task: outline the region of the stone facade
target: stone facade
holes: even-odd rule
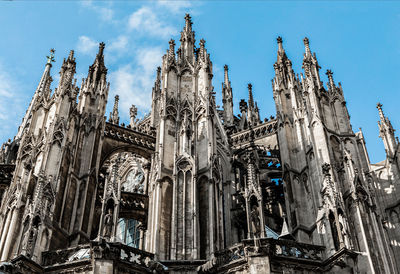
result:
[[[304,39],[305,51],[303,62],[304,74],[296,75],[282,45],[282,39],[278,37],[278,50],[272,87],[276,108],[276,117],[261,119],[251,84],[248,85],[249,99],[240,101],[240,115],[233,115],[233,92],[226,65],[222,87],[223,110],[216,106],[213,79],[213,66],[203,38],[197,46],[190,16],[186,14],[179,49],[172,39],[157,71],[152,94],[151,114],[138,120],[136,106],[130,107],[130,124],[119,123],[118,95],[107,122],[105,115],[109,86],[103,53],[105,45],[101,43],[95,60],[81,86],[77,86],[74,76],[76,63],[73,50],[63,62],[58,86],[53,92],[50,88],[54,49],[50,53],[41,79],[16,136],[0,148],[0,271],[7,273],[301,273],[400,273],[400,192],[396,190],[400,179],[399,142],[390,121],[383,113],[382,105],[378,104],[380,134],[385,146],[387,157],[385,161],[375,164],[370,163],[362,132],[353,132],[341,84],[335,84],[331,70],[327,71],[329,82],[325,87],[320,79],[320,69],[315,53],[311,52],[308,38]]]

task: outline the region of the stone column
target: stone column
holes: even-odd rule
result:
[[[3,233],[0,242],[0,259],[2,256],[3,246],[7,236],[10,224],[12,214],[12,210],[9,210],[8,215],[7,213],[5,224],[3,229]]]
[[[13,235],[15,231],[17,221],[18,217],[18,209],[16,208],[14,208],[12,212],[11,224],[8,230],[7,237],[5,241],[5,242],[1,259],[1,261],[4,261],[8,259],[8,254],[10,250],[12,243],[15,239],[14,239]]]

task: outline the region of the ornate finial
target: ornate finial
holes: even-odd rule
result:
[[[248,87],[249,92],[252,92],[252,84],[250,83],[249,82]]]
[[[137,115],[137,107],[134,105],[133,104],[129,110],[130,110],[130,125],[132,128],[135,124],[135,119]]]
[[[187,13],[185,16],[185,24],[186,28],[191,27],[192,23],[190,14]]]
[[[242,98],[239,104],[240,111],[243,112],[247,111],[247,102],[243,99]]]
[[[50,64],[53,62],[55,62],[54,56],[55,50],[53,47],[51,50],[50,48],[50,55],[45,57],[47,57],[47,63]]]
[[[330,173],[329,173],[331,166],[330,168],[330,164],[326,163],[325,163],[323,164],[322,165],[322,171],[324,175],[330,175]]]
[[[205,42],[207,42],[203,39],[201,39],[199,43],[200,47],[204,47],[205,46]]]
[[[228,71],[228,65],[225,64],[224,67],[224,71]]]
[[[74,50],[70,50],[69,57],[68,58],[69,60],[73,60],[74,56]]]
[[[105,43],[104,42],[100,42],[102,43],[99,43],[99,54],[102,55],[105,47]]]
[[[281,36],[278,36],[277,38],[277,42],[278,44],[282,44],[282,40],[283,41]]]
[[[309,45],[309,40],[306,36],[303,40],[305,46],[306,52],[307,55],[311,55],[311,53]]]
[[[333,73],[332,71],[328,69],[326,73],[327,77],[328,76],[330,88],[336,87],[335,86],[333,78]]]
[[[381,120],[384,121],[385,119],[385,118],[382,107],[383,106],[382,104],[378,102],[376,107],[377,107],[379,114]]]

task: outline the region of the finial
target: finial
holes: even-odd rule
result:
[[[376,107],[377,107],[379,114],[380,117],[382,121],[386,119],[385,118],[382,107],[383,106],[382,104],[378,102]]]
[[[248,85],[249,96],[248,105],[249,103],[249,108],[252,107],[250,108],[254,108],[254,103],[252,91],[252,85],[250,82]]]
[[[224,67],[224,71],[228,71],[228,65],[225,64]]]
[[[305,47],[307,56],[308,54],[311,55],[311,53],[309,45],[309,40],[306,36],[303,40]]]
[[[119,95],[116,95],[115,97],[115,101],[118,102],[119,100]]]
[[[74,50],[70,50],[70,52],[68,58],[69,60],[73,60],[74,56]]]
[[[278,51],[281,52],[283,51],[282,41],[283,41],[281,36],[278,36],[277,39],[278,47]]]
[[[174,55],[175,53],[174,52],[175,42],[172,38],[169,42],[169,57],[175,56]]]
[[[336,87],[335,86],[333,78],[333,73],[329,68],[326,73],[327,77],[328,76],[330,88]]]
[[[186,13],[185,18],[185,26],[188,27],[186,28],[191,27],[192,23],[190,14],[188,13]]]
[[[205,42],[207,42],[203,39],[201,39],[199,43],[200,47],[204,47],[205,46]]]
[[[47,64],[52,64],[50,63],[55,62],[54,56],[55,50],[53,47],[51,50],[50,48],[50,55],[45,57],[47,57]]]
[[[104,42],[100,42],[102,43],[99,43],[99,54],[102,55],[103,55],[103,52],[105,47],[105,43]]]

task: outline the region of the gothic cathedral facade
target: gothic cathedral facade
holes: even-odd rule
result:
[[[58,87],[51,91],[51,72],[54,50],[49,56],[38,86],[15,137],[4,144],[0,152],[0,272],[5,273],[371,273],[400,273],[400,201],[399,144],[390,121],[378,103],[379,131],[386,150],[386,160],[376,164],[370,163],[362,131],[353,132],[341,84],[335,84],[331,70],[326,71],[329,81],[325,86],[322,82],[316,54],[311,51],[308,38],[304,39],[303,73],[296,76],[279,36],[272,90],[276,108],[276,117],[262,118],[253,96],[252,85],[248,85],[248,99],[239,101],[240,114],[234,114],[233,93],[227,66],[224,67],[224,80],[221,87],[223,107],[217,107],[213,82],[213,67],[204,39],[200,40],[197,46],[190,16],[186,14],[179,47],[171,40],[155,76],[150,114],[138,120],[136,106],[130,107],[130,124],[120,123],[117,95],[109,118],[105,116],[110,86],[104,61],[104,43],[100,43],[98,53],[80,87],[74,78],[76,63],[73,51],[63,60]]]

